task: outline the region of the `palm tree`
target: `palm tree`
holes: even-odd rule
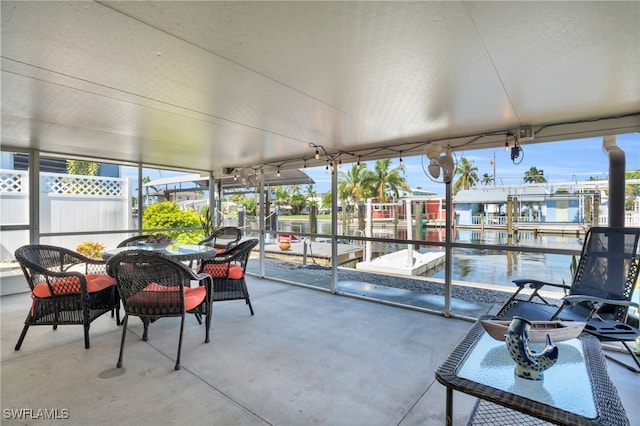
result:
[[[625,188],[626,201],[625,204],[625,210],[632,210],[635,201],[640,195],[640,184],[627,184]],[[625,171],[625,179],[629,180],[632,179],[640,179],[640,169],[635,170]]]
[[[548,182],[544,176],[544,170],[539,170],[533,165],[529,170],[525,172],[523,180],[524,183],[543,183]]]
[[[289,186],[289,205],[293,208],[292,214],[299,214],[306,204],[307,200],[305,196],[300,191],[300,185],[295,184]]]
[[[290,194],[286,187],[280,186],[274,186],[273,189],[275,189],[275,193],[276,199],[272,202],[275,204],[279,206],[281,206],[288,205],[290,200]]]
[[[338,191],[338,198],[351,204],[356,205],[359,201],[363,201],[370,196],[369,190],[372,180],[372,173],[365,164],[358,165],[354,163],[351,168],[346,172],[339,172]]]
[[[149,205],[149,195],[150,189],[154,191],[154,192],[158,192],[158,188],[154,186],[144,186],[145,193],[144,196],[144,200],[143,205]],[[143,185],[148,183],[152,181],[151,180],[149,176],[144,176],[142,180]],[[138,188],[134,189],[137,193]]]
[[[474,162],[468,160],[464,157],[461,157],[455,169],[455,175],[461,175],[455,182],[453,188],[453,194],[457,193],[461,189],[467,190],[476,185],[479,180],[477,173],[478,168],[474,166]]]
[[[483,185],[487,186],[493,183],[495,180],[492,175],[487,174],[489,173],[484,173],[482,177],[481,181]]]
[[[318,204],[317,197],[317,193],[315,189],[313,184],[311,184],[306,186],[305,191],[305,195],[307,203],[310,206],[317,206]]]
[[[70,174],[81,175],[96,176],[98,172],[100,167],[98,163],[88,161],[74,160],[66,160],[66,166],[67,172]]]
[[[373,173],[372,191],[381,203],[386,203],[390,194],[394,198],[399,198],[400,190],[411,191],[410,187],[406,182],[404,177],[405,167],[401,165],[391,168],[392,164],[391,159],[385,159],[376,161]]]

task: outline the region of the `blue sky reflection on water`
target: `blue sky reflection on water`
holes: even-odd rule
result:
[[[537,253],[527,253],[514,251],[508,252],[499,250],[481,249],[454,249],[454,254],[452,267],[453,279],[457,280],[498,285],[513,286],[512,279],[531,277],[544,281],[556,283],[571,283],[571,256]],[[531,247],[581,250],[583,240],[574,236],[540,235],[535,236],[532,232],[521,232],[511,243],[515,245]],[[505,231],[486,230],[482,232],[471,230],[457,230],[455,241],[462,243],[487,244],[508,244],[507,235]],[[430,276],[444,279],[444,269]]]

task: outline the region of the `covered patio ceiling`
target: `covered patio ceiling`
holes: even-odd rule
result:
[[[423,154],[427,143],[466,149],[499,146],[520,129],[520,144],[640,131],[640,2],[256,2],[54,1],[44,2],[2,1],[2,143],[4,147],[34,148],[49,152],[214,172],[215,177],[230,176],[231,170],[248,167],[265,171],[323,164],[340,154],[343,161]],[[321,159],[315,161],[313,144],[320,146]]]

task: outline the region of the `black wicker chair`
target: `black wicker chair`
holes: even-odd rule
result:
[[[128,247],[134,246],[138,245],[140,241],[145,241],[151,235],[138,235],[126,239],[120,242],[117,246],[117,248]]]
[[[587,232],[581,254],[571,285],[548,283],[533,279],[518,279],[513,282],[519,287],[500,310],[498,316],[510,318],[518,316],[534,321],[557,320],[573,320],[586,322],[585,331],[595,336],[602,341],[619,342],[625,347],[640,369],[640,361],[627,342],[633,341],[640,336],[640,330],[628,323],[628,311],[630,307],[639,305],[631,301],[634,287],[638,280],[640,269],[640,228],[606,227],[593,227]],[[560,306],[549,304],[538,292],[544,286],[562,288],[569,294],[564,297]],[[533,290],[528,297],[523,297],[522,290],[528,286]],[[632,371],[640,372],[640,370],[628,365],[623,364]]]
[[[118,369],[122,366],[123,352],[129,316],[138,316],[144,324],[143,340],[148,340],[148,328],[150,323],[162,317],[181,317],[178,350],[175,369],[179,371],[185,317],[186,313],[193,313],[197,315],[206,315],[205,326],[205,343],[209,342],[212,308],[210,298],[212,281],[210,276],[203,274],[195,275],[191,269],[183,264],[160,252],[141,250],[131,250],[117,254],[107,261],[107,270],[116,280],[116,284],[122,300],[125,312],[119,358],[117,364]],[[190,288],[191,281],[199,281],[201,286]]]
[[[237,245],[242,237],[242,229],[235,227],[221,227],[211,235],[198,243],[200,245],[206,244],[216,248],[218,252],[223,252]]]
[[[198,268],[198,272],[210,275],[213,279],[212,302],[244,299],[249,307],[251,315],[255,315],[254,314],[246,284],[245,275],[247,265],[252,250],[258,243],[258,239],[249,239],[244,241],[224,252],[219,254],[215,258],[202,261]]]
[[[55,331],[59,325],[84,325],[85,348],[90,349],[89,329],[91,322],[107,312],[116,312],[116,323],[120,324],[119,311],[120,307],[119,298],[114,279],[106,274],[105,262],[88,258],[78,253],[62,247],[43,245],[25,245],[16,250],[15,257],[20,265],[31,290],[33,300],[20,337],[14,349],[19,350],[30,326],[51,325]]]

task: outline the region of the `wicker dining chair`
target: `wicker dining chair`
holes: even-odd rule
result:
[[[51,325],[55,331],[59,325],[84,325],[85,348],[90,349],[89,331],[91,322],[107,312],[116,312],[116,323],[120,324],[119,310],[120,306],[119,298],[114,279],[106,274],[105,262],[88,258],[78,253],[62,247],[46,245],[25,245],[16,250],[15,257],[21,267],[31,291],[32,303],[26,318],[23,330],[14,349],[19,350],[30,326]]]
[[[213,279],[212,302],[244,299],[249,307],[251,315],[254,315],[249,293],[246,284],[245,275],[247,264],[251,254],[252,249],[259,243],[258,239],[248,239],[222,253],[220,253],[213,258],[202,261],[198,267],[198,272],[210,275]]]
[[[242,237],[242,229],[235,227],[221,227],[212,234],[198,243],[200,245],[206,244],[216,248],[216,251],[223,252],[237,245]]]
[[[117,248],[136,246],[139,245],[140,240],[141,241],[145,241],[148,237],[149,239],[150,235],[138,235],[126,239],[120,242],[117,246]]]
[[[206,274],[196,274],[184,264],[160,252],[144,250],[130,250],[115,255],[108,260],[107,269],[110,275],[114,277],[124,308],[123,331],[117,367],[121,369],[129,316],[138,316],[144,324],[143,340],[147,342],[149,324],[162,317],[181,317],[181,322],[177,355],[175,369],[179,371],[185,318],[187,313],[193,313],[198,316],[205,315],[205,343],[209,343],[212,309],[210,294],[212,283],[211,277]],[[198,281],[200,285],[196,287],[190,287],[192,281]]]

